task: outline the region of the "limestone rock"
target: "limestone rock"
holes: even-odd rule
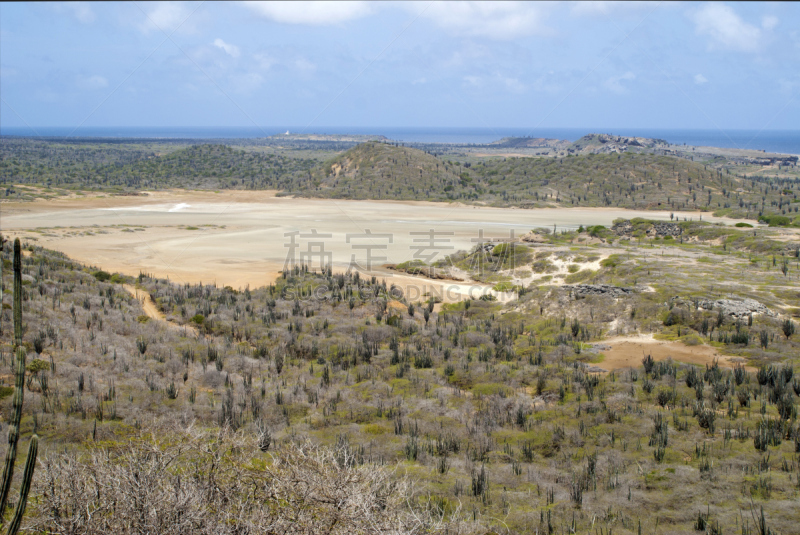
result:
[[[570,289],[575,298],[584,298],[590,296],[609,296],[617,298],[630,295],[636,292],[634,289],[614,286],[605,284],[594,285],[590,284],[577,284],[579,285],[568,286],[564,286],[565,289]]]

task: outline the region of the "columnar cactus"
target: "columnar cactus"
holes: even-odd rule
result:
[[[14,247],[13,270],[14,274],[13,283],[13,311],[14,333],[14,342],[17,347],[21,346],[22,342],[22,303],[21,258],[21,246],[18,237],[14,243]]]
[[[0,264],[0,309],[2,309],[4,291],[5,289],[5,283],[3,270]],[[2,254],[4,250],[5,243],[8,241],[5,237],[0,234],[0,261],[2,261]],[[3,333],[3,316],[0,312],[0,335],[4,334]]]
[[[21,421],[24,392],[26,351],[22,345],[22,312],[21,247],[18,238],[14,244],[14,258],[13,262],[14,278],[13,311],[15,344],[16,348],[17,364],[13,402],[13,412],[8,433],[8,446],[2,478],[0,482],[0,522],[4,514],[12,481]],[[20,493],[20,501],[8,533],[12,535],[17,533],[25,510],[25,506],[33,475],[38,448],[38,438],[35,434],[31,440]]]
[[[17,350],[17,366],[15,388],[13,396],[13,412],[8,432],[8,447],[2,477],[0,481],[0,521],[5,510],[13,476],[22,411],[24,385],[25,363],[25,349],[20,346]]]
[[[15,513],[8,530],[8,535],[16,535],[20,528],[27,504],[27,499],[31,486],[38,450],[38,436],[34,435],[31,439],[29,446],[27,459],[20,491],[20,496]]]

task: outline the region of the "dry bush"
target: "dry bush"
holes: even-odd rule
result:
[[[346,445],[333,448],[287,442],[271,455],[259,452],[255,438],[223,430],[217,433],[163,429],[119,445],[96,447],[85,453],[63,453],[46,456],[37,472],[27,529],[56,534],[244,534],[253,533],[300,534],[435,533],[445,528],[441,515],[432,514],[414,494],[408,479],[385,467],[361,463]],[[450,533],[464,532],[451,522]]]

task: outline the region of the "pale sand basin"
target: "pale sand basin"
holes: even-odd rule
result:
[[[481,230],[485,239],[506,239],[521,235],[537,227],[575,228],[580,225],[601,224],[609,226],[615,218],[645,217],[669,220],[669,212],[635,211],[616,209],[506,209],[430,202],[352,201],[279,197],[269,191],[225,191],[220,193],[172,190],[132,196],[59,199],[26,203],[1,203],[0,225],[6,235],[35,238],[37,244],[63,252],[81,262],[134,276],[142,272],[184,283],[213,283],[240,288],[261,286],[273,282],[284,267],[292,240],[288,233],[303,233],[296,241],[295,259],[319,267],[320,255],[315,253],[323,250],[335,271],[345,271],[353,260],[364,269],[368,253],[373,259],[366,271],[406,289],[416,287],[419,295],[440,292],[445,301],[459,300],[462,296],[486,291],[487,285],[436,281],[381,271],[378,266],[416,259],[437,260],[454,251],[472,249]],[[681,217],[698,219],[699,213],[675,213]],[[434,229],[437,241],[431,249],[429,230]],[[313,229],[329,237],[309,238]],[[704,213],[703,220],[736,221],[713,218]],[[301,256],[311,250],[311,257]],[[364,247],[373,247],[370,254]]]
[[[712,364],[716,359],[721,367],[733,368],[737,364],[743,364],[746,359],[722,355],[716,348],[706,345],[688,346],[680,342],[661,341],[654,339],[652,335],[642,335],[638,336],[615,337],[605,340],[599,343],[612,348],[600,350],[605,358],[597,366],[608,371],[641,366],[643,357],[650,354],[655,361],[663,361],[670,358],[674,361],[699,365]],[[745,366],[746,371],[755,372],[756,368]]]

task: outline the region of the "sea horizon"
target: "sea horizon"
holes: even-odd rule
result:
[[[676,144],[757,150],[773,153],[800,154],[800,130],[767,130],[735,129],[723,130],[701,129],[574,127],[566,128],[476,127],[377,127],[322,126],[316,127],[286,126],[235,126],[231,127],[209,126],[182,126],[160,127],[123,126],[111,127],[0,127],[0,137],[83,138],[198,139],[257,139],[285,133],[317,135],[367,135],[384,136],[392,141],[410,143],[428,143],[484,145],[508,137],[547,138],[574,141],[585,135],[593,133],[605,133],[621,136],[655,138]]]

